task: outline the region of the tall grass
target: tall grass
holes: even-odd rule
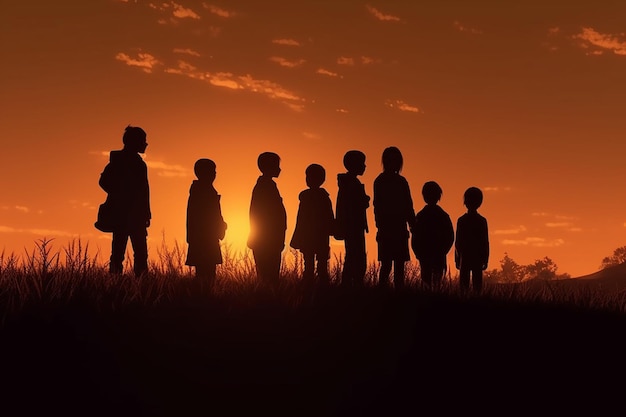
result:
[[[109,275],[107,263],[102,260],[99,252],[90,255],[89,244],[78,239],[69,242],[64,248],[54,248],[54,240],[45,238],[36,241],[33,249],[21,255],[0,253],[0,306],[7,317],[30,308],[40,308],[52,305],[79,303],[98,310],[113,310],[130,307],[149,307],[165,302],[213,302],[253,303],[261,297],[270,297],[273,302],[296,306],[306,300],[311,302],[316,293],[305,293],[300,285],[303,268],[302,254],[294,250],[285,251],[281,268],[281,285],[269,295],[256,279],[255,265],[250,251],[237,251],[227,244],[223,246],[223,263],[217,267],[217,283],[211,292],[197,284],[192,267],[185,265],[186,252],[184,247],[176,242],[171,246],[165,245],[165,238],[157,250],[157,259],[150,261],[147,275],[139,279],[132,275],[132,256],[126,256],[125,273],[120,275]],[[441,287],[435,291],[422,286],[419,277],[419,267],[414,261],[406,264],[406,292],[426,294],[436,292],[437,298],[442,296],[472,302],[493,302],[562,305],[580,309],[601,310],[622,313],[626,312],[626,291],[608,292],[580,285],[563,285],[557,282],[525,283],[510,285],[486,285],[481,295],[459,293],[457,277],[448,272]],[[334,256],[330,263],[331,288],[338,288],[344,259],[341,254]],[[368,265],[365,281],[367,290],[376,291],[379,269],[377,261]]]

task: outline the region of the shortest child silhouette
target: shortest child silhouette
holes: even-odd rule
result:
[[[438,288],[447,269],[446,257],[454,242],[454,232],[452,222],[449,216],[438,204],[442,195],[442,189],[434,180],[424,183],[422,190],[422,195],[426,205],[416,215],[412,237],[412,248],[420,264],[421,281],[428,287]]]
[[[186,265],[195,266],[196,277],[204,286],[205,282],[209,289],[213,287],[216,276],[216,265],[222,263],[222,256],[219,241],[224,238],[227,225],[224,221],[221,213],[220,196],[214,188],[213,183],[216,177],[216,165],[211,159],[198,159],[193,167],[197,179],[192,182],[189,194],[187,210],[187,220],[186,224],[188,248]]]
[[[329,238],[332,233],[334,218],[332,203],[326,190],[320,186],[325,182],[325,170],[321,165],[311,164],[306,169],[306,183],[309,188],[303,191],[299,195],[300,202],[294,232],[290,244],[294,249],[300,250],[304,259],[304,266],[303,281],[307,284],[311,284],[315,277],[315,261],[317,258],[317,273],[320,285],[326,286],[329,282],[328,262],[330,253]]]
[[[464,194],[464,204],[467,208],[467,213],[458,218],[457,226],[455,248],[455,260],[456,266],[460,271],[460,287],[463,292],[469,289],[471,274],[472,287],[475,292],[480,292],[482,288],[482,272],[488,267],[489,250],[488,227],[486,219],[477,212],[483,201],[483,195],[481,189],[474,187],[469,187]]]

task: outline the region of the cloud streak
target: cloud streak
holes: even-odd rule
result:
[[[401,20],[399,17],[392,15],[383,13],[376,8],[372,6],[366,4],[366,8],[368,12],[378,20],[382,21],[391,22],[398,22]]]
[[[409,104],[401,100],[387,100],[385,103],[386,106],[395,109],[405,112],[418,113],[420,112],[419,108],[415,106]]]
[[[301,45],[298,41],[291,39],[275,39],[271,41],[273,42],[272,43],[285,46],[291,46],[296,47],[301,46]]]
[[[583,27],[581,32],[573,36],[574,39],[581,42],[581,47],[588,50],[590,55],[601,55],[605,52],[612,52],[617,55],[626,56],[626,36],[622,33],[618,35],[605,34],[601,33],[590,27]]]
[[[203,3],[203,7],[206,9],[212,14],[222,18],[231,18],[237,15],[236,14],[236,13],[219,7],[211,4]]]
[[[561,246],[566,242],[561,238],[550,240],[539,237],[528,237],[524,239],[506,239],[502,241],[502,245],[517,246],[521,246],[544,247],[557,247]]]
[[[238,75],[228,72],[207,72],[199,70],[194,66],[184,61],[179,61],[178,66],[164,69],[166,73],[181,75],[204,82],[208,83],[215,86],[240,91],[244,91],[261,94],[271,99],[278,100],[292,109],[296,111],[302,111],[306,100],[295,93],[269,80],[256,79],[249,74],[243,75]]]
[[[116,60],[123,62],[127,65],[132,67],[136,67],[147,73],[152,73],[155,67],[156,67],[162,63],[152,55],[148,53],[139,52],[136,57],[132,57],[125,53],[118,53],[115,57]]]
[[[520,226],[508,229],[498,229],[493,231],[492,234],[497,235],[504,235],[519,234],[524,232],[528,230],[527,229],[524,225],[520,225]]]
[[[76,233],[72,233],[68,231],[52,229],[42,228],[16,228],[9,226],[0,225],[0,233],[14,233],[16,234],[23,233],[42,236],[47,237],[75,237],[79,235]]]
[[[274,62],[283,67],[291,68],[295,68],[303,65],[306,61],[303,59],[301,59],[293,61],[282,57],[278,57],[274,56],[275,57],[269,57],[270,61]]]

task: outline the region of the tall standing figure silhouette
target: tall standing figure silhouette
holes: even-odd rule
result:
[[[146,272],[148,267],[147,230],[150,224],[151,216],[149,197],[149,186],[146,164],[139,154],[143,154],[148,146],[146,133],[142,128],[128,125],[122,137],[123,149],[110,151],[110,160],[100,177],[99,184],[108,195],[106,203],[109,208],[109,220],[110,226],[107,230],[112,231],[112,248],[110,260],[110,272],[117,274],[122,273],[124,258],[128,240],[130,239],[134,254],[134,272],[136,276],[140,276]]]
[[[394,287],[398,289],[404,287],[405,263],[410,259],[409,248],[409,230],[412,226],[415,216],[412,199],[408,182],[400,173],[403,165],[403,155],[397,147],[388,147],[383,151],[382,158],[383,172],[375,179],[373,188],[374,194],[373,202],[375,221],[377,229],[378,259],[381,263],[379,275],[379,285],[384,287],[388,285],[390,273],[393,265],[393,272]]]
[[[249,211],[250,227],[250,232],[247,243],[248,247],[252,250],[256,266],[258,278],[263,282],[272,286],[278,285],[282,252],[285,244],[286,224],[286,212],[283,201],[276,184],[273,179],[280,175],[280,157],[274,152],[264,152],[257,158],[257,165],[262,174],[258,179],[253,189]]]
[[[214,187],[213,183],[216,177],[216,164],[212,160],[203,158],[196,161],[194,168],[197,179],[193,181],[190,188],[187,209],[186,229],[187,233],[188,251],[185,265],[195,266],[196,277],[202,284],[206,284],[209,290],[213,288],[216,276],[216,265],[222,263],[222,256],[219,241],[224,238],[227,225],[224,221],[221,213],[220,196]]]
[[[328,263],[330,254],[329,238],[332,234],[334,219],[332,204],[328,192],[321,187],[325,180],[325,170],[320,164],[311,164],[305,169],[306,183],[309,188],[301,192],[299,196],[300,201],[295,228],[290,244],[290,246],[301,251],[304,259],[304,266],[303,281],[309,286],[315,279],[315,262],[317,259],[317,274],[320,285],[325,286],[329,283]]]
[[[341,280],[343,286],[363,286],[367,265],[365,235],[368,231],[366,210],[369,206],[370,197],[366,194],[364,186],[357,177],[363,175],[366,167],[365,163],[366,157],[363,152],[356,150],[351,150],[344,155],[343,162],[347,172],[338,174],[338,190],[336,206],[336,222],[335,239],[344,240],[345,250],[345,257]]]
[[[429,287],[439,288],[447,268],[447,256],[454,242],[454,232],[452,222],[449,215],[443,210],[439,204],[443,191],[439,184],[434,181],[427,181],[422,188],[422,195],[426,205],[416,215],[412,237],[412,248],[420,264],[420,272],[422,283]]]
[[[469,187],[464,194],[464,204],[467,208],[467,212],[460,217],[457,222],[457,226],[455,246],[455,263],[460,272],[460,287],[462,291],[468,290],[470,285],[470,275],[474,292],[480,292],[482,288],[482,273],[488,267],[489,249],[488,226],[486,218],[478,213],[478,208],[482,205],[483,199],[482,191],[476,187]]]

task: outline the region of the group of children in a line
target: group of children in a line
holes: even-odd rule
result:
[[[447,269],[446,256],[454,244],[455,250],[455,263],[460,272],[460,286],[463,291],[469,289],[471,279],[473,289],[480,292],[482,285],[482,271],[487,268],[489,253],[487,220],[476,211],[482,204],[483,194],[477,187],[469,187],[464,194],[464,204],[468,211],[457,220],[456,238],[450,216],[438,205],[443,190],[436,182],[430,181],[423,184],[422,193],[426,206],[415,215],[408,181],[400,174],[404,161],[398,147],[387,147],[382,154],[383,172],[375,179],[373,187],[373,208],[377,231],[378,257],[380,263],[379,286],[388,286],[392,267],[394,287],[401,288],[404,284],[404,263],[410,259],[409,243],[420,264],[421,278],[424,284],[435,287],[439,286]],[[321,285],[329,284],[330,237],[344,241],[345,255],[341,279],[342,285],[363,286],[367,266],[365,238],[368,228],[366,212],[370,205],[370,199],[358,177],[364,173],[366,156],[362,151],[352,150],[344,154],[343,163],[347,172],[338,174],[338,191],[334,213],[329,193],[322,187],[325,180],[325,169],[319,164],[310,164],[305,171],[308,188],[300,193],[296,224],[289,246],[300,251],[304,260],[303,282],[314,283],[316,275]],[[259,280],[272,286],[278,282],[287,225],[285,207],[274,179],[280,175],[280,157],[274,152],[265,152],[259,155],[257,162],[261,174],[252,192],[250,207],[250,232],[247,244],[252,251]],[[197,178],[192,184],[188,201],[187,218],[188,265],[195,266],[196,276],[212,285],[215,279],[216,265],[222,262],[219,240],[224,238],[227,226],[221,215],[220,198],[213,185],[216,174],[216,164],[208,159],[199,159],[193,167]]]

